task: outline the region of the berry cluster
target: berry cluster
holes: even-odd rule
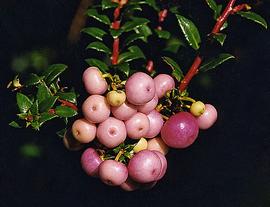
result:
[[[140,188],[148,188],[154,186],[156,182],[164,176],[167,168],[167,161],[165,156],[170,147],[175,148],[184,148],[189,146],[194,142],[198,135],[199,129],[206,129],[213,125],[217,117],[217,112],[212,105],[206,104],[175,92],[180,90],[175,89],[175,81],[170,75],[164,74],[160,74],[153,78],[147,74],[142,72],[137,72],[131,75],[127,80],[123,81],[116,75],[104,74],[96,67],[90,67],[84,71],[83,80],[86,91],[91,95],[82,103],[82,111],[84,118],[78,119],[73,123],[71,131],[75,141],[75,147],[80,148],[82,144],[86,144],[91,142],[92,146],[88,147],[83,153],[81,159],[82,168],[88,175],[99,177],[104,183],[114,186],[119,186],[125,190],[130,191]],[[66,136],[64,140],[69,147],[67,137]],[[191,106],[185,103],[192,102]]]

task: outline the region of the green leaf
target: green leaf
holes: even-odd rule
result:
[[[172,70],[172,75],[177,79],[175,80],[180,81],[183,77],[183,73],[179,65],[172,59],[168,57],[164,57],[166,56],[162,57],[163,61],[170,66]]]
[[[17,102],[18,108],[19,106],[19,111],[22,113],[26,113],[30,108],[32,106],[32,102],[27,96],[23,94],[18,92],[16,95]]]
[[[135,32],[138,34],[140,34],[144,35],[144,37],[143,41],[146,42],[147,42],[148,37],[153,34],[152,33],[152,32],[149,26],[145,25],[143,25],[141,26],[136,29],[135,28]]]
[[[56,95],[57,97],[58,95],[59,99],[65,100],[71,103],[77,104],[77,97],[75,92],[57,92]]]
[[[65,118],[69,117],[73,117],[73,116],[77,115],[77,111],[74,110],[69,107],[65,106],[57,106],[55,109],[56,114],[61,117]]]
[[[222,47],[224,43],[226,38],[226,34],[220,33],[215,33],[217,34],[212,34],[212,36],[215,40],[219,42]]]
[[[266,30],[268,26],[267,27],[267,23],[264,18],[256,13],[248,11],[246,12],[241,11],[236,13],[239,15],[240,15],[240,16],[255,22],[259,24],[265,28]]]
[[[155,31],[159,38],[165,39],[169,39],[171,35],[170,32],[163,30],[161,30],[155,29]]]
[[[220,4],[221,5],[217,5],[217,9],[215,15],[214,13],[214,18],[216,21],[221,14],[223,6]]]
[[[45,83],[43,83],[38,86],[37,97],[38,102],[40,103],[44,100],[52,96],[51,93],[50,89],[49,89]]]
[[[43,79],[38,76],[38,75],[31,73],[25,83],[25,86],[29,86],[36,85],[41,82],[40,81],[41,79]]]
[[[20,153],[24,156],[29,158],[33,158],[40,157],[41,155],[41,150],[39,146],[34,144],[28,143],[20,147]]]
[[[9,123],[9,126],[16,128],[21,128],[21,127],[17,122],[13,121]]]
[[[132,20],[133,21],[127,21],[122,27],[123,31],[128,32],[134,30],[143,25],[145,25],[150,22],[148,19],[144,18],[137,17],[133,17]]]
[[[112,8],[116,8],[118,5],[118,3],[113,2],[110,0],[102,0],[101,4],[102,6],[102,10],[104,10]]]
[[[100,72],[105,73],[109,71],[109,66],[108,68],[107,64],[100,60],[93,58],[89,59],[84,60],[90,65],[88,66],[93,66],[97,67],[102,71]]]
[[[137,4],[131,5],[129,4],[125,11],[126,13],[130,13],[134,11],[142,11],[142,7],[141,6]]]
[[[176,17],[178,21],[180,27],[182,31],[185,36],[185,37],[189,44],[193,49],[198,50],[200,46],[199,45],[201,41],[200,35],[198,30],[194,23],[190,20],[180,15],[176,14]]]
[[[94,42],[90,43],[87,47],[87,49],[91,49],[95,50],[99,52],[103,52],[107,54],[111,54],[111,51],[110,50],[104,43],[100,42]]]
[[[107,34],[108,33],[103,30],[99,28],[95,27],[88,27],[86,28],[85,28],[81,31],[101,41],[103,40],[103,36]]]
[[[88,16],[93,18],[102,23],[107,24],[105,25],[110,25],[111,23],[109,18],[105,15],[101,15],[97,13],[97,10],[93,9],[89,9],[88,11],[87,9],[87,14]]]
[[[118,70],[122,72],[126,77],[129,77],[130,72],[130,68],[128,63],[123,63],[118,65],[117,66]]]
[[[144,40],[144,37],[146,37],[142,34],[137,34],[136,33],[129,35],[125,40],[125,45],[127,46],[134,42],[134,41],[139,40],[139,39]]]
[[[228,22],[226,20],[220,29],[220,31],[221,31],[227,28],[228,26]]]
[[[230,59],[235,58],[235,57],[230,54],[224,53],[217,56],[218,57],[213,58],[208,61],[204,62],[199,69],[199,71],[204,72],[205,72],[209,70],[213,69],[220,65],[226,61]]]
[[[216,4],[215,0],[206,0],[207,5],[213,10],[214,14],[214,19],[217,19],[220,14],[221,11],[219,6]]]
[[[52,65],[45,71],[44,76],[45,76],[44,80],[49,86],[57,77],[58,79],[59,75],[67,69],[67,66],[63,64],[54,64]]]
[[[39,113],[38,107],[39,108],[38,104],[38,100],[35,100],[32,105],[30,109],[31,113],[31,114],[36,115]]]
[[[127,49],[131,52],[134,53],[140,58],[146,59],[144,54],[141,49],[137,46],[133,45],[135,46],[131,46]]]
[[[167,51],[173,53],[177,53],[179,49],[181,46],[185,46],[185,43],[181,40],[177,38],[170,38],[167,42],[167,44],[165,48],[164,47],[164,51]]]
[[[115,29],[111,29],[109,30],[111,35],[114,39],[119,37],[123,32],[123,31],[121,28],[116,30]]]
[[[67,129],[65,128],[63,129],[62,129],[56,132],[56,133],[60,138],[64,138],[64,136],[67,131]]]
[[[33,121],[31,122],[27,122],[27,126],[25,127],[28,127],[30,125],[34,128],[32,129],[39,130],[41,125],[40,124],[38,121]]]
[[[38,120],[40,123],[40,125],[44,124],[44,123],[57,117],[58,117],[56,114],[48,113],[49,112],[45,112],[41,114],[39,120]]]
[[[40,101],[39,107],[39,111],[41,112],[45,112],[52,108],[53,108],[53,107],[55,103],[58,98],[57,96],[54,96],[50,97],[46,99],[44,99],[41,103]]]
[[[157,5],[156,6],[156,1],[154,0],[130,0],[129,3],[129,4],[133,5],[133,4],[137,5],[135,4],[145,4],[151,7],[157,11],[159,11],[159,9]]]
[[[131,52],[125,52],[120,54],[118,59],[118,63],[127,62],[134,61],[132,60],[139,59],[146,59],[145,56],[142,51],[138,46],[132,46],[127,49]]]

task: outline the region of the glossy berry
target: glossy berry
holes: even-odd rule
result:
[[[166,144],[170,147],[175,148],[185,148],[189,146],[194,142],[198,135],[199,129],[197,121],[195,117],[189,113],[187,112],[180,112],[170,117],[165,123],[161,130],[161,137]]]
[[[151,100],[155,95],[155,85],[153,80],[150,76],[145,73],[141,72],[137,72],[130,76],[125,85],[126,95],[129,102],[135,105],[141,105],[145,104]]]
[[[157,154],[160,159],[161,163],[161,170],[159,175],[157,179],[158,180],[159,180],[165,175],[167,168],[167,160],[166,158],[161,152],[157,151],[152,151]]]
[[[81,157],[81,163],[82,169],[90,176],[98,177],[98,172],[99,166],[102,162],[102,161],[98,154],[94,148],[87,148],[83,153]]]
[[[160,137],[154,137],[156,138],[149,139],[148,142],[147,149],[149,150],[153,150],[158,151],[165,155],[168,153],[169,149],[169,148]]]
[[[161,114],[155,110],[154,110],[150,112],[147,116],[149,120],[150,126],[148,131],[146,135],[144,136],[147,138],[152,138],[158,135],[159,134],[164,123],[163,119]]]
[[[106,81],[102,76],[102,74],[98,68],[96,67],[90,67],[86,69],[83,74],[83,82],[86,90],[89,94],[94,95],[100,95],[104,93],[105,93],[108,88],[108,85]]]
[[[156,181],[161,172],[162,166],[161,160],[157,154],[149,150],[142,150],[131,158],[128,164],[128,168],[129,176],[135,181],[141,183],[148,183],[154,181]]]
[[[127,132],[128,136],[129,137],[133,139],[138,139],[145,136],[149,130],[150,124],[149,120],[145,114],[138,112],[125,122]]]
[[[197,121],[200,129],[207,129],[209,128],[216,122],[217,118],[217,111],[213,105],[209,104],[205,104],[205,110],[203,114],[201,116],[197,117]]]
[[[166,74],[158,74],[154,79],[155,86],[156,90],[156,93],[158,97],[159,98],[163,97],[166,93],[174,88],[175,88],[175,84],[174,80],[170,75]]]
[[[105,97],[100,95],[91,95],[85,100],[82,106],[82,111],[84,116],[89,122],[94,123],[100,123],[104,121],[109,117],[110,113],[110,107]]]
[[[205,105],[204,103],[200,101],[197,101],[193,103],[192,104],[190,108],[190,111],[193,115],[197,117],[203,114],[205,110]]]
[[[124,164],[114,160],[106,160],[102,162],[99,167],[99,176],[102,181],[103,182],[108,185],[114,186],[118,186],[120,185],[126,181],[128,177],[128,172],[127,168]]]
[[[132,191],[136,190],[140,188],[140,184],[136,182],[130,178],[128,177],[126,181],[120,185],[121,188],[126,191]]]
[[[96,136],[96,128],[95,124],[89,122],[85,119],[77,119],[72,125],[72,133],[75,139],[82,143],[88,143],[92,141]]]
[[[158,103],[158,96],[155,94],[154,98],[150,100],[150,101],[143,105],[137,106],[137,110],[140,112],[145,113],[143,114],[148,114],[152,111],[154,110]]]
[[[125,140],[127,135],[126,128],[124,122],[113,117],[109,117],[109,118],[104,121],[105,122],[100,123],[97,129],[97,138],[100,143],[109,148],[112,148],[117,146]]]
[[[137,111],[136,106],[133,105],[127,102],[124,102],[123,104],[117,107],[111,107],[112,114],[118,119],[125,121],[132,117],[133,115],[137,113]]]
[[[112,106],[119,106],[123,104],[125,102],[126,98],[125,92],[120,90],[116,90],[118,91],[111,91],[107,93],[106,98],[108,103]]]

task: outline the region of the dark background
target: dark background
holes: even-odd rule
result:
[[[0,1],[0,54],[1,102],[0,113],[1,119],[0,154],[0,207],[21,206],[165,206],[202,207],[206,206],[251,207],[266,207],[270,205],[270,137],[269,132],[270,102],[269,65],[270,55],[270,32],[251,22],[235,17],[231,18],[225,50],[230,52],[236,56],[236,60],[225,64],[216,71],[194,79],[190,88],[192,96],[215,105],[219,113],[218,121],[209,131],[202,131],[196,143],[186,150],[173,150],[167,155],[169,164],[166,176],[151,191],[139,191],[131,193],[124,192],[117,188],[105,186],[98,180],[87,177],[81,169],[79,161],[81,152],[69,152],[64,148],[60,139],[55,135],[58,125],[49,124],[39,133],[28,130],[13,129],[7,125],[11,120],[16,110],[14,94],[5,88],[8,82],[16,75],[11,69],[11,62],[14,57],[28,51],[45,47],[52,48],[56,54],[52,63],[60,62],[69,65],[70,70],[66,74],[65,81],[82,92],[82,87],[80,77],[86,65],[83,60],[86,55],[84,49],[88,40],[84,38],[78,43],[74,45],[69,45],[66,40],[67,33],[79,1],[56,0],[32,1],[27,0],[23,1],[10,0],[6,2]],[[209,31],[213,22],[209,21],[211,14],[203,1],[183,1],[186,5],[185,9],[192,9],[194,18],[198,23],[203,31]],[[40,147],[41,153],[39,157],[31,158],[23,156],[20,151],[21,147],[26,143],[31,143]],[[262,1],[254,9],[269,21],[270,17],[269,10],[269,1]],[[208,79],[208,87],[201,83]]]

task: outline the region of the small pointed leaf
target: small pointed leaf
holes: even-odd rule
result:
[[[266,30],[267,28],[267,23],[264,18],[257,14],[257,13],[249,11],[245,12],[241,11],[236,13],[240,15],[240,16],[255,22],[259,24],[265,28]]]
[[[16,95],[17,103],[19,110],[21,113],[25,113],[29,110],[32,105],[32,101],[25,95],[21,93],[18,92]]]
[[[190,20],[180,15],[176,14],[176,17],[178,21],[180,27],[182,31],[185,36],[185,37],[189,44],[193,49],[198,50],[200,46],[199,45],[201,41],[200,35],[198,30],[194,23]]]
[[[53,108],[53,107],[55,103],[58,98],[57,96],[54,96],[50,97],[46,99],[44,99],[41,103],[40,101],[39,107],[39,111],[41,112],[45,112],[52,108]]]
[[[39,109],[37,108],[39,108],[38,104],[38,100],[35,100],[32,105],[30,109],[31,113],[31,114],[36,115],[39,113]]]
[[[132,34],[125,39],[125,45],[127,46],[135,41],[140,39],[143,40],[144,39],[144,35],[143,34],[139,34],[133,33],[135,34]]]
[[[176,81],[180,81],[183,77],[183,73],[179,65],[172,59],[168,57],[162,57],[163,61],[170,66],[172,70],[172,75],[178,80]]]
[[[74,110],[69,107],[65,106],[57,106],[55,109],[56,114],[61,117],[65,118],[72,117],[76,115],[77,115],[77,111]]]
[[[45,76],[44,80],[46,83],[46,84],[50,85],[55,79],[59,77],[59,75],[67,69],[67,66],[63,64],[53,64],[55,65],[51,65],[45,72],[44,76]]]
[[[138,28],[139,27],[143,25],[145,25],[150,22],[149,20],[145,18],[133,17],[131,21],[126,22],[122,27],[123,31],[128,32]]]
[[[24,85],[27,86],[38,85],[36,84],[40,83],[41,78],[37,75],[33,73],[31,73],[26,81]]]
[[[128,63],[125,63],[117,65],[118,70],[122,72],[126,77],[129,77],[130,72],[130,68]]]
[[[84,60],[90,65],[88,66],[93,66],[98,67],[101,71],[101,72],[105,73],[109,71],[109,66],[108,68],[107,64],[100,60],[99,59],[91,58],[92,59],[88,59]]]
[[[218,55],[217,57],[213,58],[208,61],[207,61],[201,65],[201,68],[200,66],[199,71],[204,72],[209,71],[207,70],[211,70],[215,68],[220,65],[226,61],[230,59],[235,58],[233,55],[225,53]]]
[[[224,43],[226,38],[226,34],[220,33],[215,33],[217,34],[212,34],[212,36],[215,40],[219,42],[222,47]]]
[[[43,83],[39,85],[38,88],[37,95],[37,99],[39,103],[48,98],[52,96],[51,93],[50,89],[49,89],[45,83]]]
[[[44,124],[45,122],[53,119],[54,118],[59,117],[55,114],[49,113],[47,112],[45,112],[41,114],[39,119],[40,125]]]
[[[102,6],[102,10],[104,10],[112,8],[116,8],[118,5],[118,3],[113,2],[110,0],[102,0],[101,4]]]
[[[22,128],[17,122],[13,121],[9,123],[9,126],[16,128]]]
[[[111,24],[110,20],[106,15],[102,15],[98,14],[96,9],[89,9],[88,11],[87,9],[87,14],[88,16],[93,18],[102,23],[107,24],[105,25],[109,25]]]
[[[96,41],[98,42],[93,42],[88,45],[87,48],[87,49],[91,49],[95,50],[99,52],[103,52],[107,54],[111,54],[111,51],[110,50],[104,43],[100,42]]]
[[[170,32],[163,30],[161,30],[155,29],[155,31],[159,38],[165,39],[169,39],[171,35]]]
[[[103,40],[103,36],[107,34],[108,33],[103,30],[99,28],[95,27],[88,27],[86,28],[85,28],[81,31],[101,41]]]
[[[56,95],[57,97],[58,95],[59,99],[65,100],[71,103],[77,104],[77,97],[75,92],[57,92]]]

